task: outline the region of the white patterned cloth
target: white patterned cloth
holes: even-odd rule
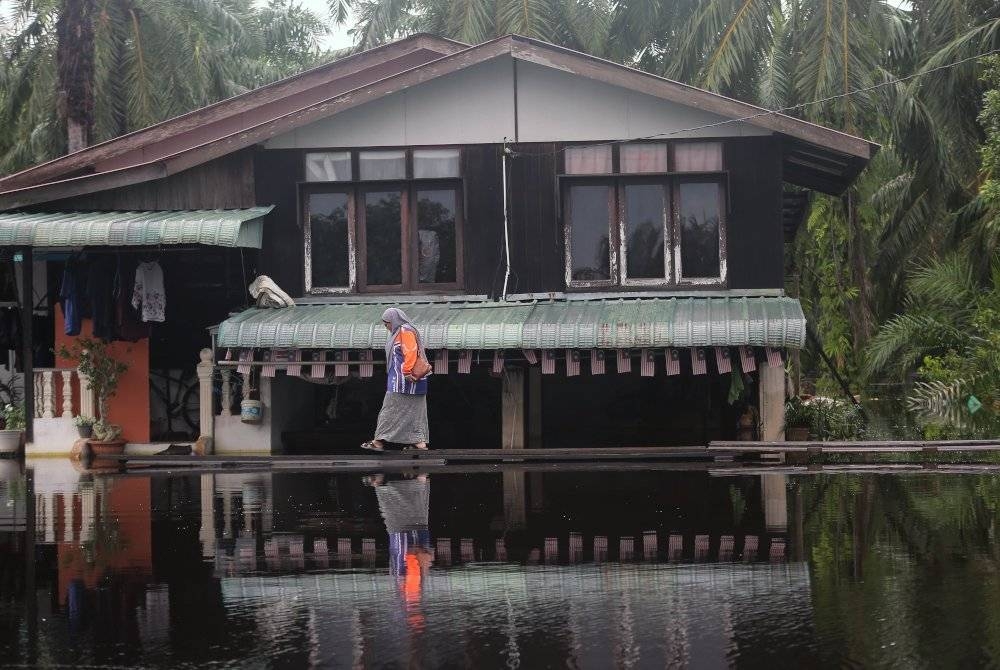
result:
[[[163,271],[158,262],[153,261],[140,263],[136,269],[134,289],[131,302],[133,307],[140,311],[141,321],[146,322],[165,322],[165,295]]]

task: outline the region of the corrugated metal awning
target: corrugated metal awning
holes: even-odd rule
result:
[[[403,308],[421,330],[427,349],[564,349],[717,346],[751,346],[787,348],[802,348],[805,341],[805,318],[798,300],[785,297],[671,297],[655,298],[538,301],[514,303],[431,303],[393,304]],[[303,305],[280,309],[250,309],[225,320],[218,328],[218,346],[230,348],[367,349],[382,349],[386,336],[379,317],[389,304],[378,303],[349,304]]]
[[[150,246],[196,244],[229,247],[245,247],[260,248],[262,241],[262,218],[274,208],[269,206],[243,209],[207,210],[30,213],[32,212],[0,212],[0,247],[7,246],[55,248],[98,246]]]

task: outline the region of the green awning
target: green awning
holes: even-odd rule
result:
[[[805,318],[798,300],[785,297],[672,297],[658,298],[535,301],[514,303],[386,303],[303,305],[280,309],[250,309],[228,319],[218,326],[218,346],[229,348],[366,349],[381,349],[386,335],[379,318],[386,307],[401,306],[419,327],[428,349],[565,349],[715,346],[804,347],[805,338]]]
[[[227,247],[245,247],[260,248],[262,241],[262,219],[273,206],[242,209],[149,211],[32,213],[28,212],[0,212],[0,247],[7,246],[55,248],[98,246],[147,246],[196,244]]]

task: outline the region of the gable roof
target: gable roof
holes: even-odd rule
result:
[[[522,36],[509,35],[471,47],[426,35],[419,35],[373,49],[139,131],[0,179],[0,209],[8,209],[166,177],[337,113],[504,55],[549,67],[748,123],[774,132],[784,139],[784,177],[791,183],[834,194],[844,191],[878,149],[878,145],[863,139],[592,56]]]
[[[327,98],[333,95],[467,48],[465,44],[448,39],[421,33],[385,45],[336,60],[144,128],[0,178],[0,192],[78,175],[80,171],[103,172],[149,160],[166,151],[176,151],[186,144],[192,146],[220,137],[258,122]]]

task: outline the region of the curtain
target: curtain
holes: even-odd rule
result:
[[[360,179],[365,180],[405,179],[406,175],[405,150],[392,150],[390,151],[362,151],[359,155]]]
[[[447,178],[460,176],[460,155],[458,149],[420,149],[413,151],[413,160],[414,178]]]
[[[620,172],[625,173],[662,173],[668,171],[667,162],[667,144],[657,144],[643,143],[641,144],[630,144],[622,145],[620,152]]]
[[[722,151],[722,144],[717,142],[680,142],[674,145],[675,171],[680,172],[692,171],[699,172],[719,171],[723,170]]]
[[[610,144],[601,146],[570,146],[565,149],[565,174],[603,174],[612,172],[612,154]]]
[[[306,153],[306,181],[350,181],[352,177],[351,172],[351,160],[349,152],[324,152],[320,153]]]

